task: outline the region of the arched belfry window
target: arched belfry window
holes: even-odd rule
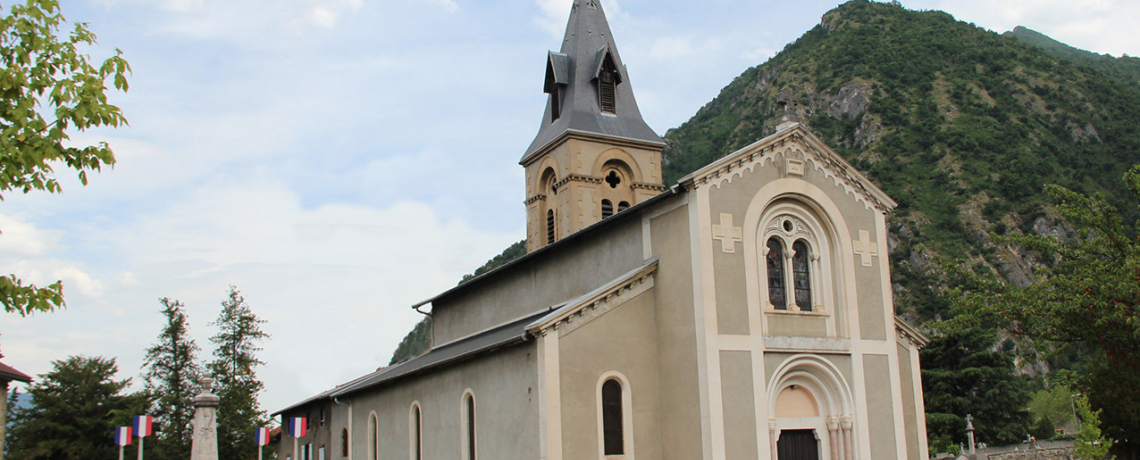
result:
[[[803,240],[797,240],[793,245],[793,253],[792,262],[796,306],[802,311],[812,311],[811,287],[809,253],[808,248]]]
[[[601,396],[602,401],[603,443],[604,455],[624,455],[623,405],[623,392],[621,383],[615,379],[609,379],[602,385]]]
[[[770,238],[767,243],[767,252],[766,257],[769,301],[775,309],[783,310],[787,308],[785,282],[784,255],[783,246],[780,240],[776,238]]]
[[[624,211],[630,207],[629,203],[625,201],[621,201],[618,206],[618,212]]]
[[[603,199],[601,203],[601,215],[603,219],[607,218],[613,215],[614,213],[613,205],[611,201],[607,199]]]

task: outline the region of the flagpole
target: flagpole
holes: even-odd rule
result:
[[[119,458],[119,460],[124,460],[124,446],[122,445],[120,445]]]
[[[300,460],[298,446],[298,441],[296,437],[294,437],[294,454],[293,458],[296,460]]]
[[[143,460],[143,449],[145,437],[140,435],[139,439],[138,454],[138,460]]]
[[[258,454],[259,452],[258,459],[258,460],[262,460],[262,448],[263,446],[259,444],[258,449]]]

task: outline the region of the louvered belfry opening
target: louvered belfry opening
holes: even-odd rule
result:
[[[611,201],[603,198],[601,205],[601,215],[603,219],[607,218],[613,215],[614,211],[613,206]]]
[[[616,114],[616,87],[618,83],[619,77],[611,55],[607,53],[603,60],[603,65],[600,73],[598,76],[598,83],[599,105],[603,113]]]
[[[554,211],[552,210],[548,210],[547,215],[547,243],[550,244],[555,241],[555,235],[554,222],[555,224]]]
[[[621,201],[618,206],[618,212],[624,211],[630,207],[629,203],[625,201]]]

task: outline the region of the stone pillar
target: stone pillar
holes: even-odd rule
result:
[[[842,419],[841,423],[843,450],[843,456],[844,460],[854,460],[853,449],[852,429],[853,427],[852,417],[849,415],[845,415]]]
[[[195,407],[193,427],[191,460],[218,460],[218,454],[216,424],[216,412],[221,398],[209,392],[214,381],[209,378],[204,378],[200,380],[203,392],[192,400]]]
[[[968,452],[972,455],[976,454],[976,448],[974,434],[975,429],[972,424],[972,415],[969,414],[966,416],[967,426],[966,430],[968,435]]]
[[[827,425],[829,436],[830,458],[833,460],[844,460],[841,456],[840,450],[838,428],[839,430],[839,422],[837,417],[833,415],[828,417],[827,421]]]

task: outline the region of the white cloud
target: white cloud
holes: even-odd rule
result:
[[[79,293],[90,298],[97,298],[102,296],[103,292],[103,287],[102,282],[94,279],[89,275],[83,271],[73,266],[69,266],[57,269],[52,272],[52,277],[63,281],[66,290],[69,286],[74,286]]]
[[[910,8],[939,9],[950,13],[960,20],[971,22],[999,33],[1010,30],[1019,25],[1036,30],[1066,44],[1091,51],[1119,56],[1125,53],[1136,54],[1140,47],[1140,35],[1135,34],[1136,18],[1140,17],[1140,3],[1129,0],[1039,0],[1032,2],[1021,0],[919,0],[905,2]]]
[[[62,235],[61,231],[40,230],[34,225],[17,216],[11,216],[0,213],[0,253],[17,254],[24,256],[42,256],[53,250],[59,249],[59,241]]]
[[[330,27],[336,24],[336,15],[328,9],[324,7],[314,7],[311,13],[311,16],[314,22],[318,25],[326,27]]]

